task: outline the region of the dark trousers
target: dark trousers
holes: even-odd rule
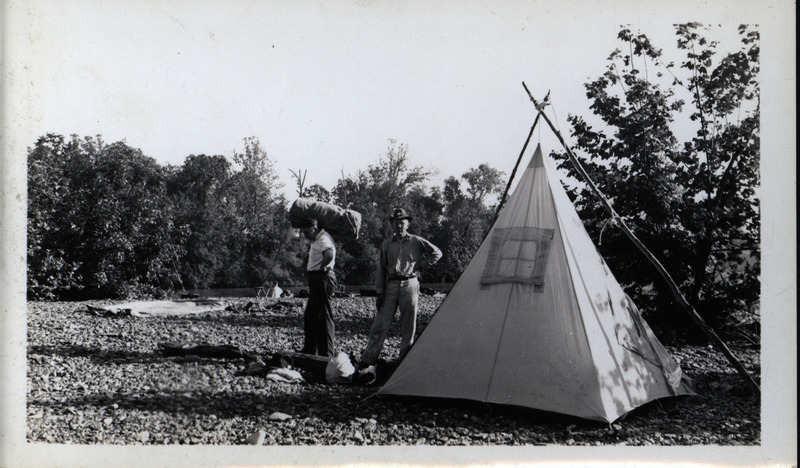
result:
[[[304,315],[304,321],[305,343],[302,350],[303,353],[325,356],[335,356],[334,342],[335,328],[331,303],[336,285],[336,278],[333,271],[325,272],[308,272],[307,276],[309,288],[309,296]]]

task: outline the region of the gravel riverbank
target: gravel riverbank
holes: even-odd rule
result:
[[[624,420],[609,425],[538,412],[475,403],[374,397],[375,388],[315,383],[290,384],[273,382],[260,375],[242,375],[248,364],[243,358],[218,358],[164,355],[160,343],[232,345],[265,359],[279,351],[301,348],[303,298],[260,299],[225,299],[227,310],[186,317],[100,316],[86,307],[110,302],[30,302],[28,308],[27,441],[32,442],[83,444],[244,444],[248,437],[263,430],[264,445],[635,445],[759,445],[761,436],[760,399],[748,393],[746,385],[718,352],[707,346],[675,346],[665,343],[694,383],[699,395],[655,402],[630,413]],[[349,297],[335,299],[338,349],[354,356],[364,347],[372,316],[373,298]],[[760,376],[759,348],[731,342],[731,347],[753,375]],[[421,296],[420,329],[424,327],[441,299]],[[387,341],[387,349],[396,350],[399,340],[396,328]]]

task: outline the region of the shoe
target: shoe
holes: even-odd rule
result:
[[[373,364],[369,364],[360,360],[361,359],[351,359],[351,361],[358,372],[359,371],[365,369],[372,365],[373,366],[375,365]]]
[[[356,385],[364,386],[368,386],[375,385],[377,380],[377,373],[375,365],[368,365],[365,367],[360,369],[356,372],[354,382],[355,380]]]

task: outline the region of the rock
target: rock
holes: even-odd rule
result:
[[[262,445],[266,437],[266,432],[260,429],[245,439],[245,443],[248,445],[256,445],[258,446]]]
[[[292,419],[292,416],[289,415],[284,413],[278,412],[274,412],[268,416],[270,420],[284,421]]]

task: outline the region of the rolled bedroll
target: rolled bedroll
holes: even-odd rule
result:
[[[293,202],[289,212],[291,225],[296,228],[301,226],[301,221],[308,218],[313,218],[317,220],[318,225],[333,235],[343,236],[358,237],[361,225],[361,214],[354,210],[346,209],[334,204],[303,198],[299,198]]]

